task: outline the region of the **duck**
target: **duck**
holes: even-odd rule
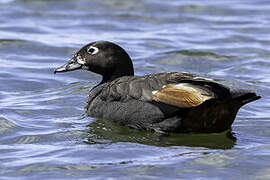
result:
[[[102,76],[102,80],[90,90],[84,109],[88,116],[108,120],[133,128],[163,133],[218,133],[230,129],[240,108],[247,103],[260,99],[261,97],[251,90],[237,89],[232,90],[228,87],[221,84],[212,79],[201,77],[191,73],[185,72],[163,72],[156,74],[150,74],[142,76],[138,76],[134,75],[134,70],[132,61],[129,55],[123,48],[116,44],[108,41],[95,41],[84,46],[75,53],[67,63],[62,66],[55,69],[53,73],[59,73],[77,70],[87,70],[98,74]]]

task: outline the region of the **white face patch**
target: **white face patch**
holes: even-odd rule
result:
[[[91,46],[87,48],[87,52],[92,55],[94,55],[98,53],[99,49],[97,47]]]
[[[85,58],[82,58],[81,55],[77,55],[76,58],[78,64],[84,65],[86,63]]]

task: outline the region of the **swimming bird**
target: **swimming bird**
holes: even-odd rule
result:
[[[135,76],[133,66],[131,59],[125,50],[118,45],[107,41],[97,41],[88,44],[78,50],[68,62],[68,63],[56,69],[53,73],[72,71],[81,69],[91,71],[102,76],[102,80],[99,84],[92,88],[86,101],[85,111],[89,116],[108,120],[112,120],[128,127],[166,133],[171,132],[176,132],[180,133],[193,132],[206,133],[221,132],[231,128],[238,111],[243,105],[261,98],[254,92],[247,90],[231,90],[227,87],[214,81],[214,80],[202,77],[186,72],[165,72],[157,74],[151,74],[143,76]]]

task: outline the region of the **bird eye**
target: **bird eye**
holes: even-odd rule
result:
[[[92,55],[93,55],[97,53],[98,53],[99,49],[96,47],[90,46],[89,48],[88,46],[87,52]]]

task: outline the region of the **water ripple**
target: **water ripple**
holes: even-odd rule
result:
[[[84,1],[58,0],[1,0],[0,5],[0,115],[0,174],[3,179],[37,179],[46,177],[50,179],[69,179],[80,178],[107,179],[113,177],[120,179],[132,178],[143,179],[217,179],[267,179],[269,172],[269,135],[270,76],[269,65],[270,50],[269,21],[270,3],[263,0],[256,1],[248,0],[244,3],[239,0],[217,1],[173,1],[151,0],[141,1],[125,0]],[[106,40],[115,42],[123,46],[132,57],[137,75],[167,71],[186,71],[212,78],[233,88],[245,88],[257,91],[263,98],[242,108],[239,113],[231,131],[217,134],[172,134],[168,136],[126,128],[105,120],[86,117],[83,110],[84,102],[89,90],[100,80],[100,76],[93,73],[83,71],[54,75],[53,69],[65,63],[79,47],[86,43],[97,40]]]

